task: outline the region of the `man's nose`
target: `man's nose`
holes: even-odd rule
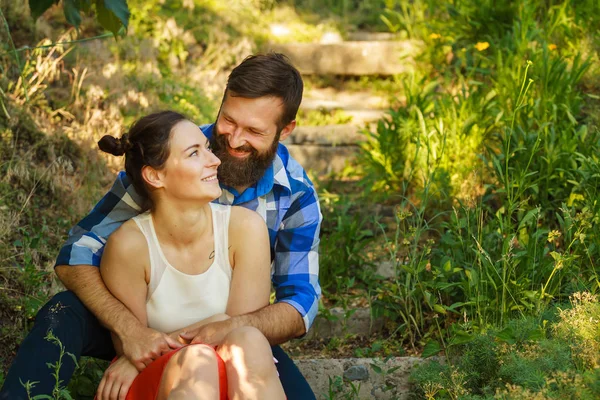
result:
[[[232,148],[236,148],[241,147],[246,144],[246,142],[244,138],[243,131],[244,130],[239,127],[237,127],[229,134],[228,139],[229,146]]]

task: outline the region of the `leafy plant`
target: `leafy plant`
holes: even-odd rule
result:
[[[116,37],[120,35],[124,35],[128,26],[130,14],[126,0],[64,0],[62,1],[65,18],[72,25],[79,29],[81,22],[81,12],[88,13],[94,8],[98,21],[102,27],[111,32]],[[33,19],[36,20],[48,9],[53,5],[58,4],[61,0],[46,0],[42,1],[36,0],[29,0],[29,5]]]

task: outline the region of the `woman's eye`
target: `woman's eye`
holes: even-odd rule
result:
[[[194,150],[191,154],[190,152],[190,157],[198,155],[198,151],[196,150]]]

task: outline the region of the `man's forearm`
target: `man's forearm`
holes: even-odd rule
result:
[[[99,268],[92,266],[83,265],[79,266],[57,266],[55,270],[59,278],[63,283],[67,289],[73,291],[82,302],[98,319],[103,326],[120,336],[136,325],[140,325],[139,320],[119,300],[114,297],[106,287],[101,277]]]
[[[305,326],[302,318],[299,312],[292,306],[286,303],[277,303],[265,307],[252,313],[236,316],[231,319],[235,326],[252,326],[260,330],[269,341],[271,345],[276,345],[305,334]]]

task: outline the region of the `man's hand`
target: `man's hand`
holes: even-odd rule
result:
[[[128,392],[134,380],[139,373],[135,366],[125,357],[120,357],[107,368],[98,387],[96,395],[98,400],[125,400]]]
[[[128,360],[133,364],[138,371],[141,371],[150,363],[157,358],[173,349],[181,348],[184,345],[167,334],[152,329],[147,327],[138,326],[126,335],[120,335],[119,338],[121,340],[123,353]]]
[[[236,318],[234,318],[223,321],[213,322],[199,327],[188,330],[179,334],[182,340],[191,343],[202,343],[211,346],[217,346],[222,343],[226,335],[236,327],[234,322]]]

